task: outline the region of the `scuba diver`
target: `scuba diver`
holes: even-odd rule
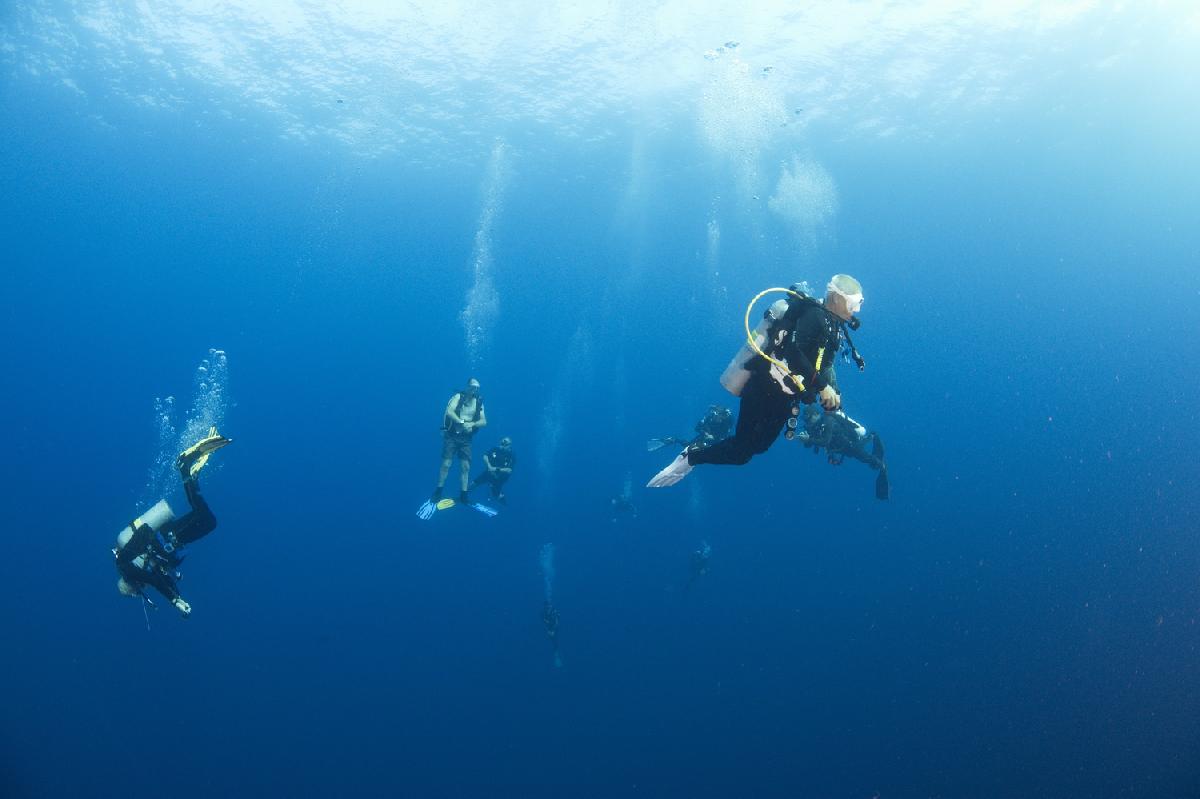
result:
[[[120,532],[113,552],[118,575],[118,590],[125,596],[138,596],[153,607],[144,592],[146,585],[155,588],[186,618],[191,614],[191,606],[178,592],[177,583],[181,575],[177,570],[183,559],[179,553],[181,549],[212,532],[216,526],[216,519],[200,492],[198,476],[213,452],[231,443],[231,439],[221,436],[213,426],[206,436],[180,453],[176,461],[190,509],[184,517],[176,518],[165,500],[161,500],[139,518],[135,519]]]
[[[487,424],[483,400],[479,393],[480,383],[476,378],[470,378],[466,388],[451,397],[445,409],[442,429],[444,441],[438,482],[429,501],[435,503],[440,500],[453,458],[457,455],[461,469],[461,488],[459,501],[468,505],[469,475],[471,464],[471,440],[476,431]]]
[[[477,476],[470,486],[468,490],[472,489],[484,483],[489,483],[492,498],[498,502],[506,503],[506,497],[503,491],[503,486],[511,476],[515,463],[515,457],[512,451],[512,441],[508,436],[501,438],[498,447],[492,449],[484,457],[486,471]]]
[[[629,496],[623,494],[610,499],[610,506],[611,520],[614,524],[619,521],[621,517],[626,516],[635,519],[637,518],[637,511],[636,507],[632,502]]]
[[[846,457],[863,462],[880,473],[876,479],[876,497],[882,501],[890,497],[890,487],[882,440],[876,432],[870,431],[841,411],[823,414],[814,406],[807,406],[804,410],[804,430],[797,432],[794,436],[815,453],[826,450],[828,462],[833,465],[840,465]],[[867,450],[868,441],[872,449]]]
[[[544,600],[542,616],[543,625],[545,629],[547,637],[551,640],[553,648],[555,666],[561,667],[562,663],[559,651],[557,635],[559,620],[559,613],[550,600]]]
[[[559,614],[551,601],[545,600],[543,607],[542,620],[547,635],[551,640],[556,642],[556,638],[559,620]]]
[[[691,568],[690,575],[684,590],[689,590],[696,581],[709,573],[709,564],[712,552],[711,548],[707,541],[702,541],[699,548],[691,553],[690,562]]]
[[[656,438],[649,439],[647,443],[647,451],[655,451],[667,445],[675,445],[685,447],[700,447],[710,445],[729,436],[733,428],[733,420],[732,411],[724,406],[710,405],[704,417],[696,423],[695,428],[696,436],[689,440],[674,437]]]
[[[663,487],[677,484],[698,464],[741,465],[770,448],[789,419],[797,417],[800,404],[820,403],[826,411],[835,411],[842,405],[832,364],[843,344],[861,370],[866,366],[849,337],[847,328],[857,330],[859,322],[854,315],[863,305],[862,285],[850,275],[837,274],[829,281],[824,301],[815,300],[795,287],[787,291],[789,298],[772,304],[756,331],[749,332],[749,307],[747,311],[748,340],[722,376],[723,386],[742,399],[734,435],[706,447],[686,447],[675,460],[651,479],[647,487]]]

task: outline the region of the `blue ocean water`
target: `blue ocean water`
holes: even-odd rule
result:
[[[2,414],[12,437],[0,471],[7,531],[0,796],[164,796],[1194,797],[1200,795],[1200,584],[1197,378],[1200,230],[1197,12],[1188,4],[641,4],[517,6],[175,2],[13,2],[0,9]],[[641,488],[673,453],[645,451],[648,437],[687,434],[710,403],[736,404],[716,379],[741,342],[746,303],[761,289],[806,280],[818,288],[836,271],[863,281],[862,372],[840,367],[846,409],[886,440],[892,499],[873,499],[874,473],[854,462],[835,467],[785,439],[743,468],[704,466],[670,489]],[[118,595],[109,551],[121,526],[162,495],[185,507],[168,467],[189,434],[215,420],[235,444],[215,454],[202,483],[220,526],[190,549],[179,588],[194,607],[190,619]],[[437,479],[442,408],[471,375],[481,380],[489,419],[475,453],[511,435],[519,465],[495,520],[459,508],[422,523],[414,513]],[[541,625],[546,592],[559,610],[560,668]],[[711,544],[710,572],[689,583],[692,551]],[[637,510],[613,516],[612,499],[623,495]]]

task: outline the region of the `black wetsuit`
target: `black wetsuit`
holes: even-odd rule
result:
[[[691,553],[691,571],[685,588],[689,590],[697,580],[709,573],[709,564],[711,556],[711,550],[706,547]]]
[[[471,490],[484,483],[490,483],[492,497],[498,499],[502,496],[504,485],[511,476],[511,471],[507,472],[495,471],[488,469],[474,479],[470,486]],[[497,447],[489,451],[485,457],[494,469],[513,469],[515,465],[515,457],[511,448]]]
[[[857,425],[841,414],[824,414],[806,420],[806,433],[805,446],[819,452],[823,447],[827,452],[829,462],[836,465],[842,463],[847,456],[866,464],[878,472],[875,486],[877,499],[886,500],[890,495],[890,484],[882,439],[873,430],[860,437]],[[871,449],[866,449],[869,441]]]
[[[832,462],[839,463],[847,456],[867,464],[876,470],[883,466],[883,459],[875,453],[867,450],[866,444],[871,441],[875,449],[881,451],[882,445],[876,433],[870,431],[860,438],[857,426],[842,414],[825,414],[814,424],[806,426],[809,438],[805,445],[818,450],[825,447]]]
[[[171,602],[179,597],[174,570],[181,560],[174,554],[178,549],[203,537],[215,529],[217,520],[199,491],[198,480],[184,480],[184,488],[191,510],[185,515],[164,524],[157,534],[148,524],[137,525],[128,543],[116,551],[116,569],[125,580],[136,587],[151,585]],[[159,540],[159,536],[173,545],[170,550]],[[139,567],[134,561],[143,556],[143,565]]]
[[[116,551],[116,567],[119,574],[128,583],[139,590],[146,585],[152,586],[169,601],[174,601],[179,595],[173,568],[179,563],[172,553],[168,553],[159,541],[155,532],[149,525],[142,524],[137,527],[129,541]],[[138,557],[143,558],[141,567],[135,562]]]
[[[160,533],[169,538],[173,537],[177,547],[183,547],[196,541],[213,531],[217,523],[213,513],[200,493],[198,479],[185,480],[183,486],[191,509],[189,513],[164,525]]]
[[[729,436],[733,430],[733,423],[732,414],[726,409],[712,409],[695,425],[696,436],[688,445],[695,447],[708,446]]]
[[[697,448],[710,445],[729,436],[733,429],[732,414],[726,408],[724,414],[715,409],[710,409],[703,418],[696,423],[695,428],[696,435],[692,439],[688,440],[676,437],[667,437],[655,440],[662,445],[674,445]]]
[[[765,351],[773,357],[785,361],[791,372],[803,378],[805,391],[788,395],[770,374],[770,363],[753,353],[745,366],[751,374],[742,392],[739,413],[734,435],[705,448],[688,449],[689,464],[724,464],[741,465],[770,448],[793,413],[797,402],[812,404],[827,385],[836,385],[833,367],[842,339],[841,321],[814,299],[792,300],[782,318],[769,328]],[[783,339],[778,345],[780,331],[787,331]]]

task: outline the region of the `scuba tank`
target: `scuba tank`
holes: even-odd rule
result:
[[[849,330],[857,330],[860,322],[855,316],[843,321],[824,308],[822,303],[811,296],[805,283],[795,284],[788,289],[770,288],[760,292],[748,304],[744,322],[747,338],[721,376],[721,383],[732,395],[740,397],[752,373],[747,367],[755,357],[762,357],[787,373],[799,389],[803,391],[802,377],[792,374],[786,363],[778,361],[766,352],[776,343],[768,340],[774,333],[774,325],[783,320],[798,303],[810,303],[820,308],[836,326],[836,337],[844,341],[850,357],[862,372],[865,368],[865,361],[857,351],[849,335]],[[750,315],[756,302],[768,293],[787,293],[790,298],[777,300],[765,312],[762,320],[752,332],[749,327]],[[820,356],[816,364],[820,368]]]
[[[723,387],[733,395],[740,396],[752,373],[746,368],[753,358],[759,357],[748,342],[742,345],[721,375],[720,381]],[[756,346],[760,350],[764,348],[773,325],[784,316],[789,306],[788,299],[781,299],[769,306],[762,319],[751,335]]]
[[[145,525],[150,527],[155,533],[159,532],[164,525],[174,519],[175,515],[166,500],[160,500],[131,523],[127,525],[118,533],[117,542],[118,549],[123,549],[130,541],[134,534],[134,525]]]
[[[146,511],[120,531],[117,536],[116,545],[111,551],[116,558],[122,550],[131,543],[135,535],[137,527],[149,527],[155,535],[169,522],[176,517],[166,500],[159,500],[156,504]],[[152,550],[148,549],[144,552],[140,552],[130,561],[137,570],[152,568],[155,562],[151,560]],[[137,596],[142,594],[140,586],[132,584],[121,574],[117,584],[118,591],[125,596]]]

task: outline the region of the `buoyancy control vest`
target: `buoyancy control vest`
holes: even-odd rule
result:
[[[466,406],[468,399],[465,392],[458,392],[453,414],[464,421],[477,421],[484,412],[484,401],[480,394],[475,395],[475,406],[470,419],[463,419],[463,410]],[[459,437],[468,437],[474,433],[465,429],[460,423],[453,420],[450,415],[446,414],[443,419],[443,431],[450,436]]]
[[[786,359],[787,350],[803,352],[807,347],[815,350],[810,374],[796,373],[799,363],[789,367],[805,384],[806,392],[812,390],[811,381],[830,365],[845,343],[843,354],[854,361],[860,370],[865,369],[865,361],[858,353],[849,335],[849,330],[859,328],[859,319],[842,320],[826,308],[822,302],[802,291],[797,284],[787,290],[788,296],[773,303],[765,312],[761,321],[751,334],[750,341],[742,345],[721,376],[721,384],[735,396],[740,396],[756,365],[756,359],[761,359],[765,352],[771,359],[782,356]],[[815,338],[801,342],[798,324],[804,311],[809,309],[817,310],[821,313],[822,328]],[[788,331],[784,337],[779,334],[783,331]]]

